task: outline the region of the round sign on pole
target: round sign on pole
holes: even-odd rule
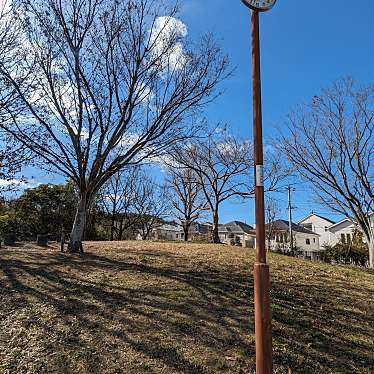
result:
[[[250,8],[257,11],[261,11],[261,12],[270,10],[275,4],[276,2],[276,0],[242,0],[243,3]]]

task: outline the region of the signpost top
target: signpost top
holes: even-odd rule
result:
[[[242,1],[245,5],[253,10],[259,11],[262,12],[270,10],[275,5],[276,1],[277,0],[242,0]]]

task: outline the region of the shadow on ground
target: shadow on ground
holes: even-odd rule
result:
[[[246,251],[224,249],[217,251],[192,247],[185,252],[165,245],[163,250],[131,248],[105,252],[94,246],[89,248],[90,253],[70,256],[48,251],[7,251],[0,254],[1,265],[0,280],[0,372],[51,373],[250,373],[254,373],[254,350],[252,314],[252,278],[250,272],[253,256]],[[274,317],[274,337],[276,373],[286,373],[290,368],[293,373],[369,373],[374,366],[373,351],[373,289],[365,284],[374,276],[369,273],[354,273],[343,268],[334,279],[321,268],[300,268],[301,262],[288,261],[278,256],[281,263],[274,267],[272,294]],[[356,284],[358,277],[364,281]]]

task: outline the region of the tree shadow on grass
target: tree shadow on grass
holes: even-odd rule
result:
[[[51,333],[57,342],[50,348],[57,351],[63,347],[66,368],[58,370],[69,372],[118,372],[139,373],[143,372],[170,373],[250,373],[254,371],[254,357],[252,311],[252,277],[249,271],[233,271],[218,264],[207,264],[202,268],[187,263],[189,259],[171,254],[128,250],[118,258],[96,253],[68,256],[55,253],[29,252],[15,258],[8,256],[1,260],[1,299],[7,301],[0,314],[8,317],[10,312],[17,318],[17,311],[28,311],[29,324],[39,331],[39,340]],[[347,312],[341,304],[328,302],[331,295],[344,300],[346,291],[329,284],[289,284],[277,280],[272,287],[274,330],[275,362],[279,374],[290,368],[296,373],[321,373],[328,372],[351,373],[374,366],[370,344],[370,334],[373,324],[373,313]],[[47,306],[53,317],[34,318],[40,305]],[[50,355],[39,372],[50,370]],[[16,365],[17,357],[11,355],[9,366]],[[145,255],[147,263],[141,262]]]
[[[346,289],[339,289],[329,284],[290,285],[286,283],[274,283],[273,287],[274,313],[274,339],[284,350],[284,354],[276,354],[276,363],[280,365],[287,365],[297,372],[314,373],[334,372],[332,373],[361,373],[368,372],[369,368],[374,368],[373,343],[373,335],[374,317],[369,305],[365,305],[367,313],[363,313],[359,310],[355,310],[348,308],[354,304],[358,307],[365,304],[365,300],[350,301]]]
[[[232,290],[242,283],[242,292],[249,290],[245,280],[232,274],[221,274],[193,271],[175,271],[168,268],[156,267],[139,263],[129,263],[91,254],[67,257],[59,254],[42,255],[35,253],[28,253],[24,259],[2,259],[2,267],[5,277],[1,282],[1,298],[10,299],[15,295],[22,296],[12,307],[19,308],[39,302],[44,305],[51,305],[56,312],[64,333],[68,330],[74,320],[78,319],[80,328],[89,334],[93,332],[102,338],[109,336],[119,339],[126,345],[148,357],[161,368],[169,368],[170,372],[196,373],[215,372],[215,368],[209,368],[204,365],[204,357],[194,361],[192,352],[184,355],[185,345],[195,343],[203,353],[211,351],[219,357],[228,351],[240,349],[245,354],[254,355],[245,338],[237,334],[239,330],[248,328],[248,317],[245,311],[247,298],[236,295]],[[79,337],[72,338],[73,332],[67,342],[77,347],[84,347],[87,342],[83,343]],[[101,275],[120,274],[113,282],[104,276],[99,279],[85,275],[97,273]],[[132,277],[141,279],[145,277],[150,281],[137,286]],[[122,274],[126,274],[131,285],[126,288],[126,279],[117,284]],[[39,327],[43,329],[42,321]],[[93,350],[100,348],[93,346]]]

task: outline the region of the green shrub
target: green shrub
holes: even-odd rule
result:
[[[335,263],[349,265],[347,264],[352,264],[358,266],[367,266],[369,258],[368,246],[363,240],[363,234],[357,231],[353,235],[353,239],[351,243],[344,243],[340,242],[334,246],[325,246],[325,250],[321,254],[321,258],[324,262],[329,263]]]

